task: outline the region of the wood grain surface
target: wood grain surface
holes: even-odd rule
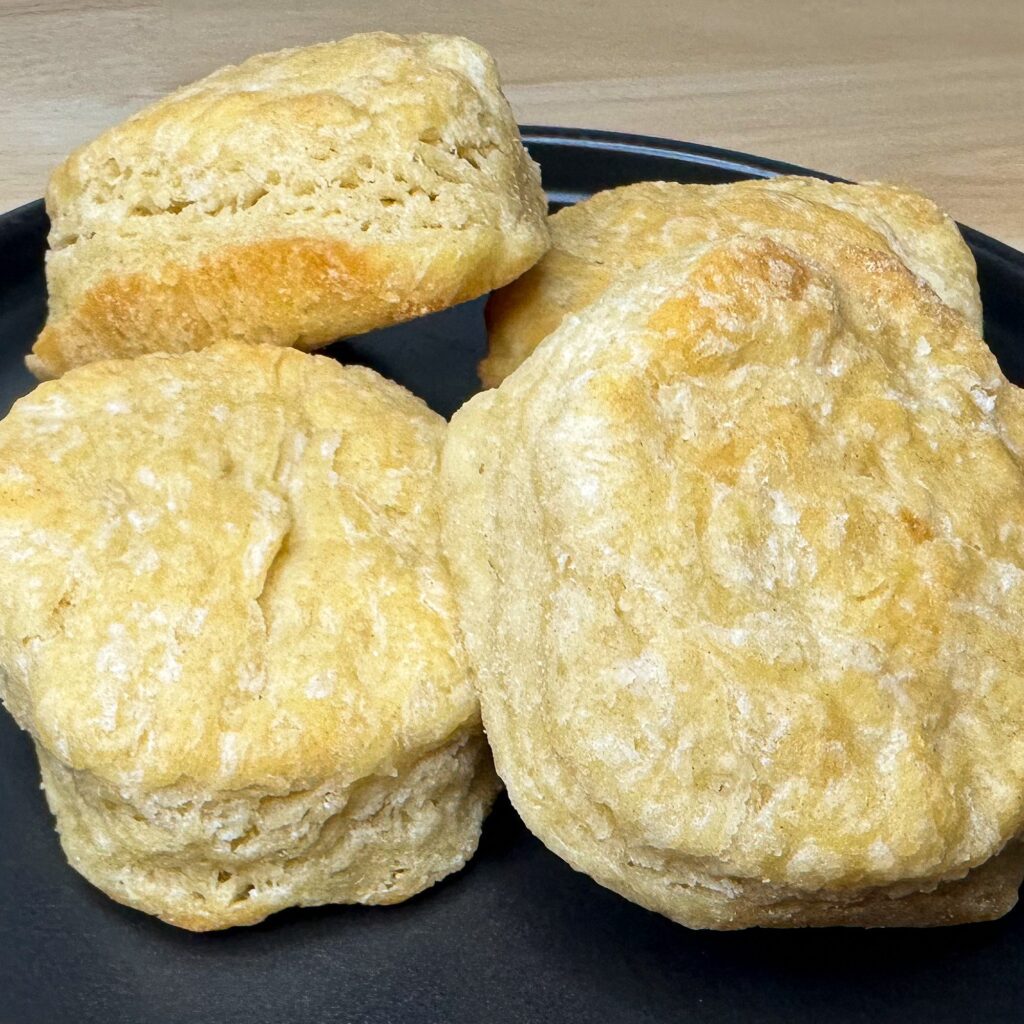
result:
[[[1024,0],[836,0],[742,0],[698,3],[687,0],[508,0],[498,3],[445,0],[243,0],[148,3],[121,0],[0,0],[0,211],[41,196],[49,171],[71,148],[182,83],[255,52],[372,30],[460,32],[488,46],[498,59],[510,98],[523,123],[586,126],[673,137],[770,156],[854,178],[911,182],[929,193],[958,219],[1024,249]]]

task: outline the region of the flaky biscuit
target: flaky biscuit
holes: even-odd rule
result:
[[[37,745],[46,792],[71,865],[115,899],[196,931],[252,923],[283,907],[334,902],[394,903],[457,869],[471,856],[497,784],[483,737],[440,550],[437,473],[445,422],[409,393],[369,370],[281,348],[224,344],[197,353],[95,363],[36,389],[0,425],[0,696]]]
[[[177,91],[76,151],[53,174],[46,198],[51,227],[48,262],[49,318],[28,362],[35,374],[48,378],[93,359],[136,356],[148,351],[186,351],[227,339],[314,349],[331,341],[447,307],[509,282],[537,260],[547,247],[546,207],[537,168],[525,152],[490,55],[462,37],[371,33],[325,44],[256,56]]]
[[[689,926],[728,929],[755,925],[936,924],[994,918],[1013,906],[1024,867],[1018,843],[1024,808],[1024,397],[1004,380],[972,321],[948,306],[894,254],[800,231],[731,239],[646,266],[564,321],[501,386],[472,399],[451,422],[444,455],[445,541],[496,767],[525,823],[555,852],[605,886]]]
[[[773,230],[826,233],[847,243],[896,253],[910,270],[931,286],[942,299],[981,329],[981,308],[974,259],[952,220],[921,193],[891,185],[830,183],[814,178],[788,176],[713,186],[648,182],[607,190],[555,214],[549,219],[553,245],[545,257],[526,274],[491,297],[487,307],[489,353],[480,366],[480,378],[486,387],[498,386],[568,314],[577,312],[600,296],[616,279],[670,253],[739,235],[754,235]]]

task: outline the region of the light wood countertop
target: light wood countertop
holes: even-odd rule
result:
[[[72,148],[177,85],[256,52],[369,30],[460,32],[486,45],[496,55],[517,116],[524,123],[587,126],[671,137],[755,153],[847,176],[908,182],[925,190],[959,220],[1024,249],[1024,0],[866,0],[862,2],[633,0],[615,4],[602,0],[508,0],[498,3],[440,0],[239,0],[163,3],[122,0],[0,0],[0,211],[41,196],[49,169]]]

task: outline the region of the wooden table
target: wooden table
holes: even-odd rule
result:
[[[926,190],[960,220],[1024,249],[1024,0],[841,0],[816,4],[808,0],[630,0],[618,4],[605,0],[314,0],[302,4],[278,0],[158,3],[123,0],[0,0],[0,211],[40,196],[49,170],[69,149],[174,87],[247,54],[370,30],[461,32],[487,45],[498,58],[514,108],[522,122],[598,127],[673,137],[757,153],[848,176],[906,181]]]

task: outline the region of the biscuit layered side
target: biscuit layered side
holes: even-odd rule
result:
[[[483,817],[497,789],[462,646],[457,636],[449,577],[440,555],[437,471],[445,423],[419,400],[371,371],[288,350],[226,343],[199,353],[96,363],[41,387],[18,403],[0,428],[0,679],[5,704],[36,742],[47,794],[70,863],[113,898],[187,928],[200,930],[252,923],[283,907],[334,902],[394,903],[460,868],[475,849]]]
[[[1018,842],[1024,813],[1024,397],[1004,380],[978,332],[973,288],[948,287],[943,298],[907,266],[908,255],[831,232],[826,218],[820,230],[777,229],[683,248],[614,282],[592,305],[575,308],[499,388],[474,397],[452,420],[444,453],[445,541],[496,767],[529,828],[568,863],[628,898],[692,927],[946,924],[997,917],[1013,906],[1024,867]]]
[[[36,376],[53,377],[88,361],[160,351],[185,352],[227,339],[307,349],[456,304],[507,283],[532,265],[548,247],[545,201],[537,168],[525,152],[491,58],[481,47],[458,37],[372,33],[336,42],[257,56],[179,90],[73,153],[53,174],[46,199],[51,226],[47,271],[50,316],[28,362]]]
[[[293,906],[355,903],[384,905],[401,902],[462,867],[475,852],[482,821],[497,791],[488,751],[480,729],[474,724],[425,755],[354,782],[343,773],[298,790],[256,786],[215,796],[187,784],[144,793],[109,784],[89,771],[76,772],[37,743],[47,803],[56,817],[68,863],[111,898],[185,929],[203,931],[257,923],[271,913]]]
[[[788,176],[719,186],[647,182],[610,189],[556,213],[549,219],[553,247],[529,272],[491,297],[487,307],[489,350],[479,369],[484,387],[497,387],[567,315],[583,310],[619,278],[671,253],[741,235],[758,235],[775,229],[824,236],[895,255],[945,301],[981,330],[981,305],[973,257],[952,220],[926,197],[910,189],[878,183],[838,184],[805,177]]]

